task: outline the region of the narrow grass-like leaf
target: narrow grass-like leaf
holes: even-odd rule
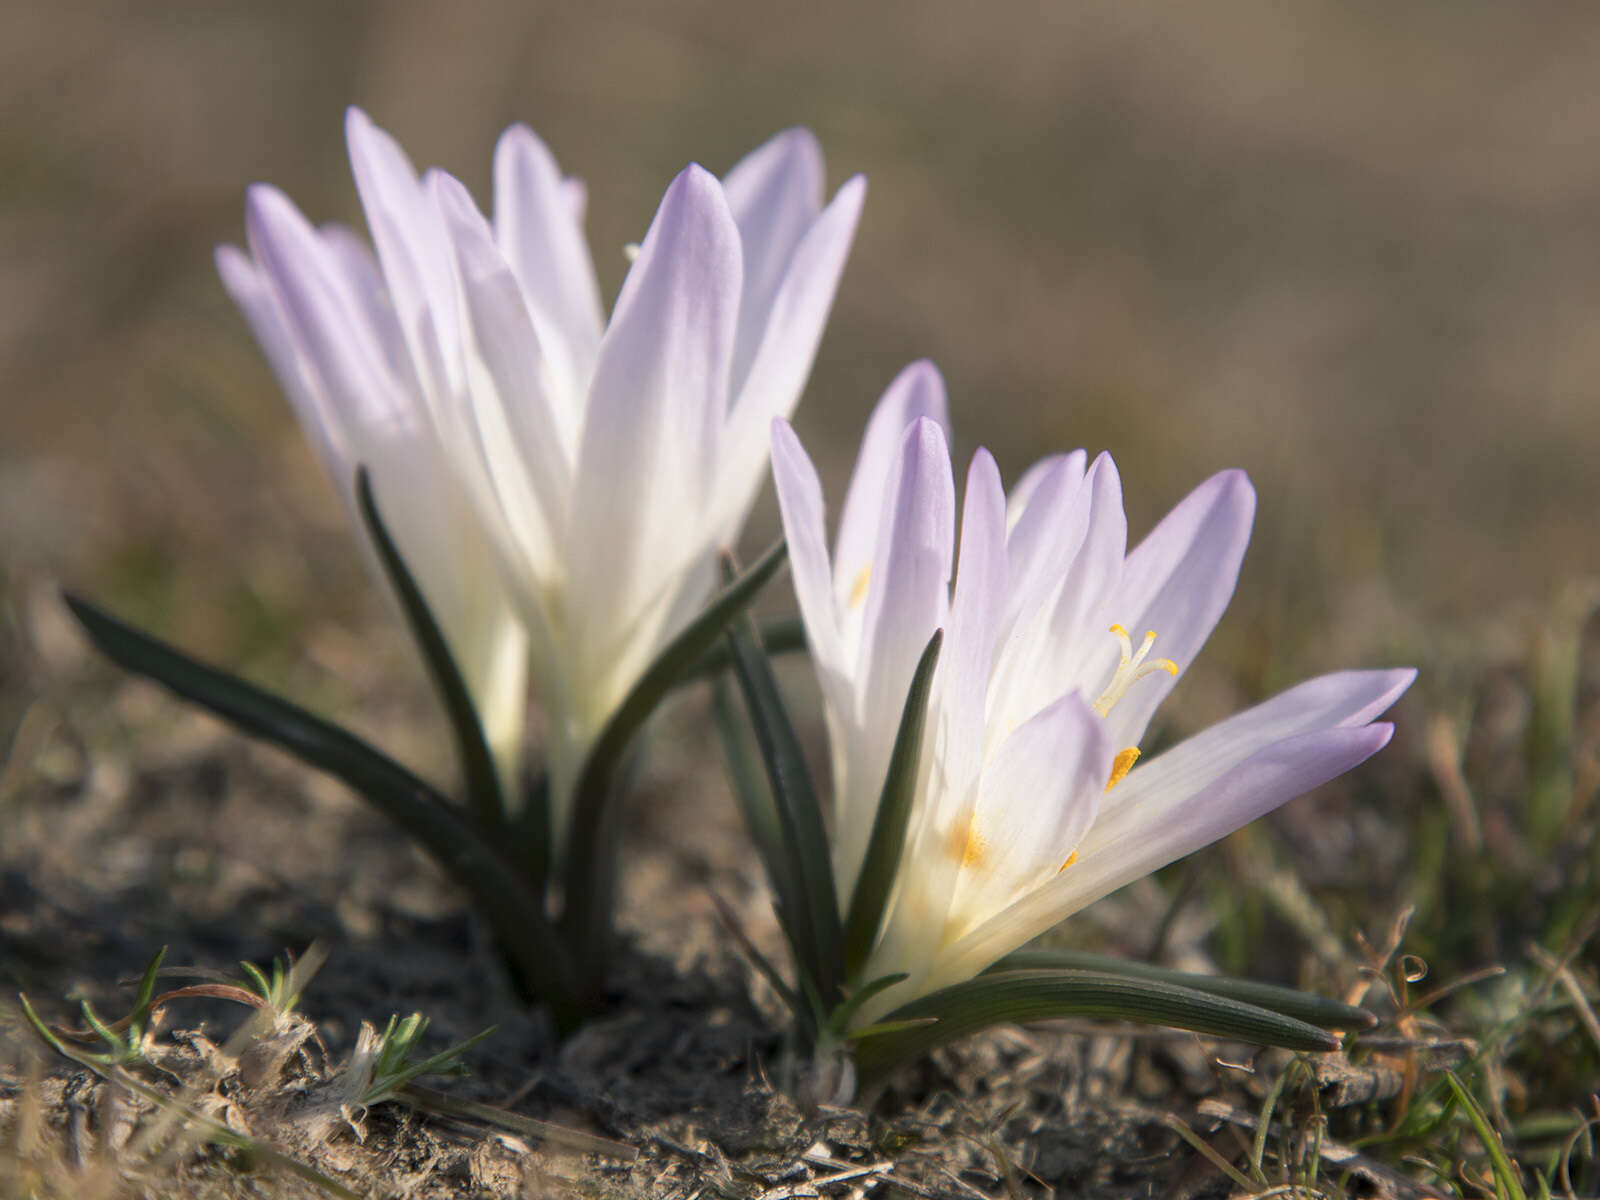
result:
[[[1496,1181],[1496,1189],[1499,1200],[1527,1200],[1517,1168],[1508,1155],[1501,1139],[1482,1107],[1453,1071],[1445,1070],[1444,1077],[1458,1104],[1462,1107],[1485,1149]]]
[[[770,658],[805,651],[807,646],[803,621],[796,613],[776,617],[760,618],[757,622],[762,643]],[[681,682],[686,683],[718,675],[733,666],[731,651],[725,643],[719,642],[699,658],[693,667],[686,673]]]
[[[1163,982],[1232,999],[1295,1018],[1323,1029],[1354,1030],[1371,1029],[1379,1019],[1367,1010],[1283,986],[1245,979],[1190,973],[1110,956],[1069,950],[1025,949],[1003,957],[989,971],[1068,969],[1087,970],[1114,976]]]
[[[779,541],[737,579],[722,589],[695,620],[673,639],[638,680],[599,735],[579,775],[562,866],[567,901],[562,924],[569,943],[587,959],[583,973],[587,986],[593,986],[609,940],[611,898],[600,891],[610,892],[607,860],[612,857],[615,834],[610,815],[614,780],[633,737],[669,691],[717,641],[785,561],[786,545]]]
[[[1077,970],[1026,970],[983,975],[925,995],[885,1015],[884,1022],[932,1017],[936,1024],[867,1040],[856,1054],[863,1077],[876,1076],[951,1040],[1001,1023],[1065,1017],[1083,1017],[1140,1022],[1298,1050],[1325,1051],[1337,1049],[1339,1040],[1307,1023],[1236,1000],[1162,982]]]
[[[141,977],[139,987],[129,1023],[142,1032],[149,1015],[161,965],[167,952],[167,946],[162,946],[150,959]]]
[[[448,718],[470,810],[476,823],[493,837],[503,836],[507,809],[496,764],[488,746],[476,707],[440,628],[381,519],[366,467],[357,467],[355,487],[359,511],[412,634]]]
[[[915,797],[929,697],[943,639],[943,630],[936,630],[927,644],[911,680],[878,805],[870,838],[849,906],[845,929],[845,977],[854,977],[865,964],[878,937],[883,915],[897,874]]]
[[[843,934],[828,844],[820,808],[800,745],[753,622],[747,620],[729,631],[728,638],[735,669],[768,774],[777,812],[786,871],[795,892],[793,908],[785,914],[794,935],[796,954],[801,966],[802,983],[813,987],[823,1014],[835,1005],[843,980]]]
[[[240,679],[198,662],[175,648],[120,621],[70,593],[64,600],[101,652],[126,670],[150,679],[207,710],[250,735],[280,746],[302,761],[343,781],[421,845],[473,898],[492,926],[521,986],[532,995],[551,1001],[558,1022],[569,1023],[579,1015],[574,1007],[575,983],[571,962],[545,918],[542,903],[496,851],[427,783],[352,734]]]
[[[802,1002],[798,994],[786,984],[778,971],[753,943],[734,912],[720,896],[713,892],[710,896],[724,926],[759,973],[764,977],[802,1025],[809,1023],[811,1016],[810,1007]]]
[[[838,1037],[844,1037],[851,1021],[866,1002],[888,988],[908,978],[908,973],[901,972],[877,978],[853,990],[846,1000],[839,1005],[829,1017],[829,1029]]]

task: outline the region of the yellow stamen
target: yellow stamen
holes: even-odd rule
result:
[[[1078,851],[1073,851],[1058,870],[1058,874],[1064,871],[1075,863],[1078,859]]]
[[[1138,760],[1141,753],[1138,748],[1130,746],[1117,753],[1114,760],[1107,785],[1105,790],[1108,792],[1124,779]]]
[[[977,831],[975,824],[970,829],[963,852],[962,863],[963,867],[972,868],[981,865],[986,855],[986,844]]]
[[[1134,651],[1129,634],[1121,624],[1113,624],[1109,630],[1120,642],[1120,662],[1105,691],[1093,704],[1095,709],[1103,718],[1137,681],[1158,671],[1164,671],[1175,677],[1180,673],[1174,661],[1166,658],[1146,661],[1157,635],[1154,630],[1147,632],[1138,650]]]
[[[868,590],[872,573],[872,563],[867,563],[858,573],[852,585],[849,598],[849,607],[853,609],[858,608],[864,603]]]

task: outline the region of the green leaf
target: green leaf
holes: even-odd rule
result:
[[[753,622],[747,621],[729,631],[728,640],[738,678],[766,769],[777,812],[786,875],[793,890],[793,904],[785,910],[803,986],[812,987],[823,1012],[832,1007],[843,982],[843,935],[829,847],[819,805],[800,745]]]
[[[1239,1001],[1292,1017],[1323,1029],[1358,1030],[1376,1026],[1378,1018],[1369,1011],[1287,987],[1240,978],[1189,973],[1105,955],[1068,950],[1034,949],[1014,952],[997,962],[989,971],[1053,969],[1078,969],[1123,977],[1163,982]]]
[[[1338,1038],[1301,1021],[1232,999],[1158,981],[1114,976],[1082,970],[1027,970],[983,975],[925,995],[885,1015],[883,1022],[935,1017],[935,1024],[868,1039],[857,1052],[857,1065],[863,1076],[876,1076],[956,1038],[1002,1023],[1066,1017],[1083,1017],[1141,1022],[1297,1050],[1327,1051],[1339,1048]]]
[[[169,645],[117,620],[81,598],[65,593],[64,600],[101,652],[125,669],[155,681],[182,698],[197,704],[249,735],[268,741],[347,784],[423,847],[470,894],[489,921],[523,989],[550,1002],[559,1022],[574,1020],[575,982],[571,962],[544,916],[542,901],[440,794],[422,780],[352,734],[244,681],[198,662]]]
[[[1491,1167],[1496,1183],[1497,1200],[1526,1200],[1526,1193],[1521,1183],[1519,1171],[1510,1158],[1501,1139],[1481,1105],[1454,1073],[1446,1069],[1444,1077],[1457,1102],[1461,1105],[1490,1158]]]
[[[936,630],[927,644],[911,680],[862,866],[852,895],[845,930],[845,969],[847,977],[854,977],[865,964],[878,937],[883,915],[897,874],[916,793],[922,745],[931,688],[943,640],[943,630]]]
[[[357,467],[355,487],[359,510],[384,570],[401,605],[406,623],[421,653],[430,678],[446,712],[467,796],[468,806],[477,824],[493,837],[504,836],[506,809],[496,764],[488,746],[474,701],[422,592],[411,575],[380,516],[366,467]]]
[[[717,641],[785,561],[787,547],[780,540],[736,580],[722,589],[695,620],[673,639],[638,680],[596,739],[578,779],[562,868],[567,902],[562,925],[571,945],[586,955],[584,978],[592,986],[609,942],[613,882],[610,876],[616,836],[612,815],[614,780],[633,737],[670,690]]]
[[[802,652],[808,648],[802,618],[795,613],[776,617],[762,618],[757,621],[762,643],[770,657]],[[731,651],[725,643],[717,643],[701,656],[680,682],[685,683],[716,676],[730,668],[733,663]]]
[[[907,973],[902,972],[883,976],[854,989],[845,1001],[836,1008],[829,1018],[829,1029],[837,1037],[843,1038],[853,1017],[869,999],[909,977]],[[862,1036],[859,1032],[853,1036]]]

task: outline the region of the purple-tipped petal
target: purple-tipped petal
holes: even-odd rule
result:
[[[557,544],[565,531],[576,430],[565,423],[544,382],[548,378],[539,341],[517,281],[498,248],[489,225],[462,184],[443,172],[430,172],[429,181],[448,230],[455,255],[463,319],[463,376],[469,384],[465,406],[475,449],[494,494],[494,503],[484,515],[486,522],[504,521],[525,563],[544,587],[552,584],[559,572]]]
[[[1259,750],[1210,784],[1172,807],[1160,823],[1141,822],[1110,841],[1101,836],[1100,828],[1121,800],[1115,788],[1103,801],[1101,819],[1079,847],[1079,859],[1052,881],[1024,896],[995,918],[978,927],[949,947],[928,986],[971,976],[1089,904],[1120,887],[1221,838],[1284,803],[1357,766],[1389,742],[1393,726],[1378,724],[1327,729],[1294,737]]]
[[[450,372],[456,360],[457,324],[449,248],[436,210],[420,184],[415,169],[399,144],[354,106],[346,114],[346,138],[353,174],[391,299],[423,385],[435,403],[456,393],[459,382]]]
[[[520,286],[555,379],[556,400],[574,425],[579,419],[599,344],[604,320],[594,269],[571,192],[547,146],[524,124],[508,127],[497,143],[494,162],[494,236]]]
[[[789,417],[797,404],[816,353],[858,222],[865,182],[859,177],[848,182],[806,233],[790,259],[775,294],[763,306],[759,341],[747,366],[736,359],[732,378],[737,392],[730,418],[722,469],[722,495],[717,504],[723,537],[732,540],[761,483],[768,425],[773,417]],[[741,338],[746,317],[751,310],[750,285],[747,277],[741,317]]]
[[[583,598],[585,609],[569,614],[576,636],[577,678],[599,678],[609,673],[616,650],[652,605],[670,601],[663,591],[709,549],[704,525],[721,427],[727,408],[729,370],[741,283],[739,235],[716,178],[692,165],[670,185],[624,284],[600,349],[579,449],[571,532],[567,551],[572,595]]]
[[[820,481],[812,463],[791,426],[777,418],[771,424],[771,463],[793,583],[809,646],[820,670],[839,672],[842,668],[837,617],[834,605],[834,588],[826,543],[825,506]]]
[[[767,314],[803,238],[808,234],[822,207],[824,169],[821,148],[809,130],[794,128],[780,133],[744,157],[725,177],[723,184],[733,218],[739,228],[744,252],[745,276],[739,331],[734,357],[733,378],[743,380],[767,328]]]
[[[841,512],[834,557],[836,584],[840,606],[847,605],[863,572],[873,560],[884,512],[884,499],[906,429],[921,417],[933,420],[944,432],[948,443],[949,421],[944,382],[938,370],[931,361],[919,360],[902,369],[883,394],[868,420]]]
[[[1171,659],[1182,673],[1192,663],[1231,599],[1250,534],[1255,508],[1255,491],[1243,471],[1224,471],[1198,486],[1128,555],[1120,584],[1108,607],[1110,619],[1123,624],[1136,643],[1150,629],[1158,633],[1151,655]],[[1116,739],[1123,744],[1137,744],[1157,707],[1171,690],[1176,679],[1159,672],[1135,684],[1107,717]]]

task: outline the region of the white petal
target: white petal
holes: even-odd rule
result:
[[[326,471],[340,492],[348,492],[348,480],[353,480],[355,465],[350,459],[342,430],[320,394],[320,381],[310,374],[268,284],[252,260],[235,246],[223,245],[215,249],[214,262],[228,292],[240,308]]]
[[[403,413],[403,393],[384,366],[383,354],[329,259],[316,233],[284,194],[266,184],[250,187],[246,200],[246,225],[250,248],[276,301],[286,329],[299,351],[308,379],[317,381],[329,425],[347,433],[354,427]]]
[[[543,586],[553,586],[559,574],[557,543],[565,531],[575,431],[562,425],[548,389],[541,343],[530,319],[517,281],[496,245],[490,228],[463,185],[443,172],[430,172],[430,183],[450,233],[461,291],[463,372],[476,456],[496,495],[495,511],[483,514],[485,521],[504,520],[522,555]]]
[[[731,212],[741,234],[745,266],[744,291],[733,365],[735,386],[744,379],[766,329],[767,315],[796,251],[821,209],[824,175],[822,152],[814,136],[802,127],[781,132],[743,158],[725,177],[723,184]]]
[[[1071,868],[950,948],[936,972],[944,982],[970,975],[1106,894],[1234,831],[1265,813],[1358,765],[1388,743],[1393,727],[1385,723],[1365,724],[1410,684],[1414,671],[1346,672],[1314,680],[1215,727],[1132,772],[1104,800],[1099,817],[1079,847],[1079,859]]]
[[[703,519],[724,414],[741,276],[739,237],[716,179],[692,165],[671,184],[624,284],[600,349],[579,449],[575,500],[567,557],[572,571],[569,601],[576,679],[598,679],[617,669],[626,642],[637,652],[647,651],[658,633],[650,613],[671,603],[673,583],[710,547]]]
[[[777,291],[764,306],[760,339],[746,375],[737,364],[733,376],[737,389],[721,463],[721,496],[717,503],[721,538],[732,541],[762,481],[768,427],[773,417],[788,417],[796,407],[815,356],[857,224],[865,183],[858,177],[848,182],[807,232],[788,262]],[[742,311],[750,311],[750,285],[747,278]]]
[[[837,833],[840,882],[852,885],[857,875],[912,675],[929,639],[947,618],[954,535],[954,487],[943,431],[930,419],[920,418],[904,432],[880,525],[874,572],[867,589],[866,612],[859,649],[854,720],[864,752],[852,779]]]
[[[1057,876],[1074,852],[1100,809],[1113,752],[1102,721],[1081,694],[1073,691],[1032,718],[1003,741],[984,774],[952,908],[946,938],[954,939],[1006,909],[1028,891]]]
[[[956,583],[951,609],[948,638],[942,650],[937,701],[938,738],[945,776],[943,788],[953,806],[971,806],[983,760],[986,701],[997,636],[1008,587],[1005,535],[1005,498],[998,469],[988,450],[980,449],[973,457],[967,478]],[[948,810],[932,816],[936,823],[946,826],[954,818]]]
[[[1014,528],[1031,501],[1038,487],[1055,472],[1065,465],[1080,482],[1087,466],[1087,456],[1084,450],[1079,449],[1067,454],[1050,455],[1033,464],[1017,479],[1008,496],[1008,536]]]
[[[841,512],[834,553],[835,584],[840,608],[847,607],[857,591],[863,573],[872,563],[884,510],[884,499],[906,429],[920,418],[931,418],[945,433],[948,442],[949,420],[944,384],[938,369],[926,359],[910,363],[896,376],[877,403],[866,427]]]
[[[1182,673],[1189,667],[1230,601],[1249,538],[1255,507],[1255,493],[1245,473],[1236,470],[1222,472],[1198,486],[1128,555],[1120,583],[1107,608],[1111,620],[1122,623],[1137,642],[1150,629],[1157,633],[1152,656],[1170,658]],[[1115,740],[1122,745],[1137,745],[1154,711],[1177,681],[1163,671],[1138,682],[1107,716]]]
[[[417,368],[417,375],[431,401],[441,403],[460,388],[449,369],[456,360],[456,303],[449,251],[439,217],[430,199],[425,195],[409,160],[395,139],[376,127],[360,109],[347,109],[346,134],[353,174],[396,314]]]
[[[1070,560],[1054,583],[1047,577],[1035,578],[1040,590],[1026,601],[997,665],[990,695],[990,743],[1070,690],[1081,690],[1092,699],[1100,695],[1100,663],[1116,662],[1116,643],[1108,631],[1110,619],[1101,606],[1117,584],[1125,550],[1126,525],[1118,474],[1108,454],[1098,456],[1071,502],[1087,512],[1087,526]],[[1071,537],[1079,515],[1064,522]]]
[[[524,124],[508,127],[497,143],[494,165],[495,237],[520,285],[555,380],[555,401],[565,409],[564,417],[575,426],[580,417],[601,335],[603,315],[593,264],[570,193],[547,146]]]
[[[842,667],[831,571],[825,537],[825,505],[819,477],[789,423],[776,418],[771,425],[773,475],[793,582],[808,643],[820,675],[838,675]]]
[[[1007,519],[1010,526],[1006,546],[1011,582],[1002,629],[1008,633],[1020,626],[1026,628],[1058,594],[1087,532],[1093,506],[1090,493],[1084,490],[1083,453],[1046,460],[1047,470],[1029,472],[1027,492],[1013,497]]]

